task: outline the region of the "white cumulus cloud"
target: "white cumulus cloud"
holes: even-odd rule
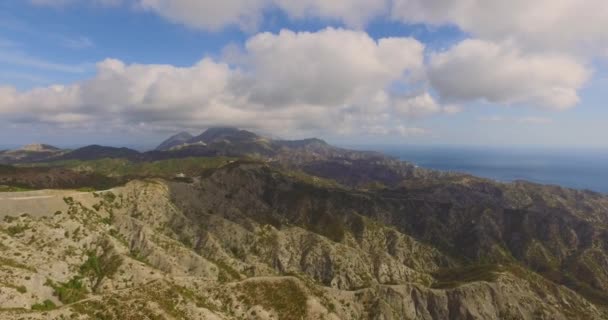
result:
[[[555,51],[575,53],[587,56],[599,56],[608,49],[608,0],[513,0],[509,1],[499,0],[297,0],[226,0],[222,1],[198,0],[28,0],[35,5],[60,6],[77,3],[84,3],[108,6],[125,4],[129,7],[143,8],[173,22],[200,29],[216,31],[234,25],[249,29],[257,27],[269,10],[279,9],[293,19],[318,19],[343,22],[347,27],[362,28],[375,19],[391,19],[409,24],[417,23],[438,26],[453,25],[476,38],[491,41],[513,41],[523,48],[539,51]]]
[[[33,4],[39,6],[47,6],[56,7],[63,6],[76,3],[82,3],[98,5],[107,6],[117,6],[128,0],[28,0]]]
[[[218,30],[230,25],[237,25],[245,29],[251,29],[256,27],[262,16],[262,9],[268,5],[269,0],[229,0],[219,1],[197,0],[138,0],[136,4],[145,10],[149,10],[171,21],[192,27],[209,30]]]
[[[192,27],[209,30],[217,30],[233,24],[249,30],[256,28],[267,10],[277,8],[281,10],[293,19],[320,18],[325,20],[340,21],[349,27],[361,28],[374,18],[386,14],[389,8],[389,0],[334,0],[330,1],[320,0],[227,0],[223,1],[197,0],[132,0],[137,6],[153,12],[171,21]]]
[[[406,83],[409,74],[423,67],[423,45],[412,38],[390,38],[374,40],[363,32],[329,28],[315,33],[298,33],[283,31],[277,34],[263,33],[249,39],[243,49],[243,59],[238,66],[207,58],[190,67],[180,67],[165,65],[126,64],[120,60],[108,59],[98,63],[96,75],[89,79],[68,85],[43,87],[21,92],[9,87],[0,88],[0,113],[3,118],[23,122],[40,122],[83,125],[104,125],[130,126],[145,123],[143,127],[151,129],[173,127],[197,128],[216,125],[229,125],[278,132],[345,132],[361,126],[382,125],[390,118],[392,96],[388,89],[396,83]]]
[[[300,128],[331,128],[336,131],[350,131],[365,119],[367,127],[375,127],[387,114],[408,117],[458,113],[467,102],[484,101],[495,104],[539,106],[551,110],[574,108],[580,101],[579,92],[591,77],[594,58],[605,57],[608,50],[608,2],[604,0],[335,0],[228,0],[224,1],[192,0],[28,0],[35,5],[59,6],[79,3],[112,6],[124,4],[124,8],[136,8],[156,14],[171,22],[206,31],[217,31],[236,26],[249,31],[256,30],[272,10],[282,11],[290,20],[310,19],[343,23],[346,27],[362,30],[375,18],[429,26],[455,26],[470,38],[440,52],[426,52],[428,59],[425,65],[425,46],[413,38],[389,38],[374,40],[364,32],[330,28],[313,33],[285,31],[257,34],[246,41],[237,61],[204,59],[193,67],[181,68],[165,65],[125,65],[118,61],[101,62],[96,77],[62,88],[76,91],[80,110],[107,110],[102,113],[119,115],[129,122],[139,116],[156,123],[166,123],[213,121],[258,124],[247,119],[264,115],[273,126]],[[55,89],[42,88],[26,92],[14,92],[4,98],[27,107],[30,95],[57,94]],[[68,67],[5,55],[0,59],[11,63],[73,71]],[[412,93],[409,86],[414,79],[426,82]],[[52,119],[72,119],[79,111],[70,110],[72,116]],[[172,115],[166,116],[167,108],[172,108]],[[14,109],[11,104],[0,108]],[[396,86],[403,91],[393,92]],[[163,120],[163,116],[176,119]]]
[[[429,93],[423,93],[418,95],[407,97],[396,98],[393,103],[394,107],[398,113],[405,115],[409,117],[414,117],[425,116],[437,113],[443,109],[441,107]]]
[[[442,98],[448,101],[461,101],[484,100],[489,102],[505,104],[531,104],[554,109],[565,109],[575,106],[579,101],[578,90],[583,86],[590,76],[590,72],[585,66],[576,60],[564,55],[552,54],[528,54],[509,44],[500,44],[478,40],[466,40],[444,52],[434,54],[431,58],[428,72],[431,84],[439,93]]]
[[[484,40],[497,41],[513,40],[523,47],[538,50],[553,50],[575,52],[594,55],[608,47],[608,1],[602,0],[513,0],[509,1],[499,0],[393,0],[392,14],[393,18],[407,23],[419,23],[437,25],[456,25],[462,30]]]
[[[365,33],[330,28],[315,33],[283,31],[277,35],[268,33],[259,34],[248,41],[245,47],[252,76],[246,86],[251,88],[251,100],[266,105],[281,105],[297,103],[340,106],[360,104],[373,105],[373,97],[383,96],[386,86],[403,78],[409,72],[423,68],[423,56],[424,46],[419,42],[411,38],[386,38],[375,41]]]

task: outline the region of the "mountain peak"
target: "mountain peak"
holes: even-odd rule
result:
[[[55,160],[70,160],[74,159],[81,160],[93,160],[105,158],[117,158],[132,159],[137,157],[141,154],[137,151],[124,147],[112,147],[97,145],[95,144],[82,147],[69,152],[54,159]]]
[[[170,137],[166,140],[161,143],[156,149],[158,151],[165,151],[188,142],[189,140],[193,138],[193,137],[190,133],[186,132],[181,132],[179,133],[174,135]]]
[[[53,152],[62,150],[58,148],[50,145],[37,143],[35,144],[29,144],[22,147],[18,149],[18,151],[35,152]]]
[[[236,134],[240,132],[241,131],[246,131],[235,127],[210,127],[203,132],[203,134],[213,135],[216,134]]]
[[[213,127],[207,129],[200,135],[189,140],[189,143],[204,142],[206,143],[215,142],[222,140],[234,141],[255,140],[261,137],[252,132],[232,127]]]

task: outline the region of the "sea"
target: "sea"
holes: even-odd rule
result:
[[[351,146],[356,149],[379,151],[405,161],[411,162],[421,167],[446,171],[466,173],[499,181],[506,182],[517,180],[525,180],[542,184],[558,185],[575,189],[588,190],[608,194],[608,150],[574,149],[522,148],[477,147],[434,146],[367,146]]]

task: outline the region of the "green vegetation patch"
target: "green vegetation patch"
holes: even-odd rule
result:
[[[81,301],[70,306],[76,313],[89,316],[89,318],[102,320],[125,319],[148,319],[153,320],[176,319],[184,320],[188,319],[192,319],[192,315],[189,314],[185,305],[192,303],[199,307],[203,307],[213,311],[218,310],[206,298],[197,294],[192,290],[163,281],[157,281],[130,291],[124,293],[115,293],[101,296],[100,300],[93,299]]]
[[[310,211],[311,215],[308,223],[304,225],[304,228],[326,237],[335,242],[340,242],[344,239],[346,232],[346,226],[343,219],[343,216],[334,212],[329,212],[327,208],[317,208]]]
[[[80,268],[80,273],[90,281],[92,291],[97,292],[104,279],[111,277],[118,271],[123,261],[121,256],[115,253],[111,244],[108,240],[102,240],[96,249],[92,250],[87,253],[88,258]]]
[[[171,289],[178,292],[182,297],[195,303],[196,307],[207,309],[211,311],[218,311],[218,308],[213,304],[205,297],[200,295],[189,289],[181,286],[174,285]]]
[[[112,203],[116,200],[117,197],[116,196],[113,192],[108,191],[101,194],[102,197],[106,202],[111,204]]]
[[[84,160],[70,160],[36,164],[36,166],[51,167],[61,167],[70,169],[80,172],[91,172],[111,177],[121,177],[125,176],[140,177],[172,177],[176,174],[180,173],[191,174],[197,174],[201,171],[212,168],[217,168],[227,164],[236,159],[228,157],[189,157],[146,162],[131,161],[126,159],[111,159],[107,158],[103,159],[83,161]]]
[[[29,229],[30,229],[30,226],[28,225],[16,224],[18,225],[10,226],[6,229],[6,233],[7,233],[12,236],[15,236],[20,234],[24,232]]]
[[[96,190],[95,188],[89,187],[80,187],[82,188],[77,188],[76,191],[83,192],[95,192]]]
[[[247,281],[240,285],[240,289],[244,294],[241,298],[244,303],[251,306],[259,305],[268,310],[274,310],[277,314],[279,319],[286,320],[299,320],[305,318],[307,313],[307,296],[300,286],[293,279],[286,279],[286,280],[266,282],[254,281]]]
[[[129,253],[129,256],[134,259],[148,265],[150,264],[148,260],[147,259],[147,255],[143,253],[138,249],[134,249],[136,248],[132,249],[131,249]]]
[[[222,282],[227,282],[235,280],[240,280],[241,276],[239,272],[226,263],[222,261],[209,258],[206,258],[217,266],[219,271],[218,274],[218,281]]]
[[[101,301],[93,300],[88,300],[76,303],[71,306],[71,309],[78,314],[85,315],[90,319],[101,320],[128,319],[140,319],[161,320],[167,318],[157,313],[156,309],[151,311],[147,305],[147,298],[146,300],[139,298],[123,300],[118,295],[112,295],[110,296],[103,296]],[[181,316],[176,319],[183,319]]]
[[[49,279],[45,284],[53,288],[54,294],[62,303],[67,304],[73,303],[85,298],[88,292],[85,287],[80,277],[76,276],[71,279],[67,282],[63,283],[55,283]]]
[[[577,292],[586,299],[595,304],[608,308],[608,293],[604,292],[592,287],[585,283],[579,281],[568,275],[563,280],[562,284]]]
[[[4,165],[0,164],[0,174],[8,174],[17,172],[17,168],[13,167],[14,166]]]
[[[187,319],[187,314],[180,306],[183,299],[178,290],[173,287],[169,288],[166,288],[154,290],[150,290],[146,291],[146,297],[149,301],[153,301],[157,303],[161,309],[174,318],[179,319]]]
[[[278,172],[280,172],[286,176],[298,181],[311,185],[322,188],[334,188],[345,189],[347,188],[336,181],[331,179],[314,176],[299,170],[283,170]]]
[[[47,299],[42,302],[43,303],[38,303],[31,306],[31,310],[40,311],[45,311],[52,310],[56,308],[56,306],[54,302],[48,299]]]
[[[543,270],[539,272],[544,278],[558,284],[563,285],[575,291],[586,299],[593,303],[604,307],[608,307],[608,293],[593,287],[588,283],[580,280],[582,276],[573,274],[569,271],[565,270],[560,271],[556,270]]]
[[[12,288],[16,290],[20,293],[25,293],[27,292],[27,288],[25,286],[21,285],[15,285],[8,283],[4,282],[0,282],[0,286],[10,288]]]
[[[481,281],[492,282],[496,281],[500,273],[508,270],[504,266],[495,264],[481,264],[479,265],[472,265],[463,267],[444,269],[438,271],[433,274],[433,277],[437,280],[432,286],[433,288],[442,289],[454,288],[468,283]]]
[[[196,294],[192,290],[165,282],[155,282],[155,283],[141,287],[127,293],[127,297],[118,293],[102,296],[100,300],[86,300],[71,305],[71,307],[76,313],[89,316],[89,318],[102,320],[125,319],[148,319],[153,320],[176,319],[184,320],[192,318],[185,307],[186,304],[192,303],[210,310],[218,310],[204,298]]]
[[[31,191],[32,189],[22,187],[5,185],[0,185],[0,192],[16,192]]]
[[[27,270],[32,272],[36,272],[36,269],[30,266],[28,266],[13,260],[9,258],[4,257],[0,257],[0,266],[6,266],[14,268]]]

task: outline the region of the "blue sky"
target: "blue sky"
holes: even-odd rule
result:
[[[553,8],[551,0],[530,4],[516,0],[509,15],[501,13],[499,1],[485,8],[465,8],[458,17],[440,13],[462,1],[447,2],[438,9],[420,2],[344,0],[344,7],[332,7],[315,0],[296,2],[285,0],[243,2],[235,0],[233,7],[209,1],[169,0],[63,0],[6,1],[0,3],[0,104],[0,147],[39,142],[70,146],[93,143],[150,146],[179,130],[196,132],[215,125],[237,126],[276,136],[295,138],[315,135],[342,144],[364,143],[444,145],[525,145],[555,147],[608,147],[608,112],[604,106],[607,96],[608,24],[601,17],[580,19]],[[546,14],[532,34],[520,25],[518,10]],[[562,4],[592,10],[594,3],[578,4],[573,0],[558,0]],[[559,28],[586,33],[578,38]],[[496,20],[479,18],[496,14]],[[601,0],[595,6],[607,6]]]

